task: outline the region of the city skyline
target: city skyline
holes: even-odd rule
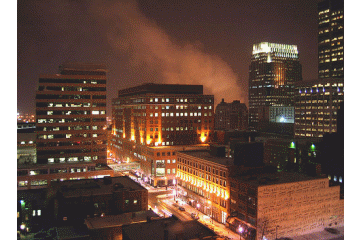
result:
[[[301,65],[303,65],[303,80],[311,80],[317,78],[317,1],[291,1],[283,3],[279,1],[243,1],[239,3],[227,2],[201,3],[173,3],[158,1],[155,5],[152,1],[143,0],[139,1],[119,1],[114,5],[100,1],[93,1],[89,4],[81,1],[65,1],[53,3],[25,1],[18,1],[18,82],[17,86],[18,100],[17,111],[33,113],[36,108],[32,100],[35,95],[38,75],[53,73],[64,62],[93,62],[106,64],[109,70],[109,90],[107,95],[108,101],[116,97],[116,91],[148,82],[168,83],[202,84],[206,94],[215,94],[215,105],[223,98],[227,101],[239,100],[248,106],[248,68],[251,58],[252,45],[258,42],[267,41],[278,43],[298,45]],[[221,87],[217,84],[220,80],[223,83]]]

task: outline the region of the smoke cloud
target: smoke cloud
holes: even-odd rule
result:
[[[246,99],[245,92],[241,90],[237,82],[238,77],[227,63],[217,56],[205,52],[202,45],[198,43],[194,43],[180,44],[168,34],[152,20],[146,17],[140,10],[136,1],[128,0],[122,1],[97,1],[92,4],[91,11],[96,14],[107,28],[107,39],[112,48],[122,54],[128,55],[130,60],[130,65],[137,73],[133,75],[141,78],[147,82],[178,84],[196,84],[203,85],[205,94],[214,94],[216,104],[223,98],[228,102],[235,100],[240,100],[244,103]],[[133,82],[139,82],[135,78]]]

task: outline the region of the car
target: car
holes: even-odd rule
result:
[[[198,214],[192,213],[191,214],[191,218],[195,219],[196,220],[200,219],[199,218]]]
[[[179,206],[179,210],[181,211],[185,211],[185,208],[181,206]]]

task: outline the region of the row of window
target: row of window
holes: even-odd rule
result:
[[[95,138],[103,136],[105,136],[105,134],[91,133],[93,134],[83,133],[85,134],[80,133],[82,134],[60,134],[38,135],[37,138],[40,139],[53,139],[68,138],[66,139],[75,138],[92,138],[90,137]]]
[[[69,131],[76,130],[74,131],[83,130],[99,130],[103,128],[100,126],[95,125],[93,126],[84,126],[78,125],[76,126],[63,126],[57,127],[59,126],[50,127],[37,127],[37,131]]]
[[[56,107],[92,107],[106,107],[106,103],[97,103],[95,102],[91,104],[92,103],[70,103],[52,102],[37,102],[36,105],[36,107]]]
[[[41,91],[106,91],[106,87],[83,87],[65,86],[39,86],[38,90]]]
[[[39,83],[73,83],[90,84],[106,84],[106,80],[82,79],[69,79],[53,78],[55,79],[40,78],[39,81]]]
[[[36,99],[106,99],[106,95],[77,95],[55,94],[36,94]]]
[[[38,119],[37,123],[64,123],[81,122],[106,122],[106,118],[86,118],[83,117],[79,118],[68,118],[62,119],[58,118],[54,119]]]

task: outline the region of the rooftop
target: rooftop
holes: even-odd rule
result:
[[[183,222],[174,218],[166,218],[164,219],[156,220],[149,222],[138,224],[129,225],[123,227],[123,234],[124,238],[128,239],[137,240],[150,239],[154,240],[161,239],[161,240],[166,239],[170,240],[174,239],[204,239],[207,237],[216,236],[216,234],[211,230],[197,221],[196,220],[188,221]],[[167,234],[167,237],[164,235]]]
[[[118,92],[120,98],[122,96],[135,95],[150,93],[169,94],[198,94],[202,95],[203,93],[203,86],[201,85],[196,85],[174,84],[161,84],[148,83],[134,87],[129,88],[120,90]]]
[[[323,179],[327,177],[316,176],[318,177],[313,177],[298,173],[290,172],[277,172],[275,173],[265,173],[253,175],[244,176],[240,177],[236,177],[237,180],[240,181],[246,182],[248,184],[256,187],[268,185],[272,185],[290,183],[294,182],[309,181],[319,179]]]
[[[198,158],[208,161],[210,161],[218,164],[223,165],[229,166],[234,164],[234,159],[232,158],[223,157],[219,157],[211,155],[209,151],[205,150],[190,150],[188,151],[182,151],[178,152],[178,153],[187,155]]]
[[[158,216],[156,213],[151,210],[146,210],[148,211],[130,212],[117,215],[108,216],[93,218],[87,218],[85,221],[86,226],[87,225],[88,230],[97,229],[115,227],[131,224],[137,223],[146,222],[148,217],[153,218],[157,218]]]
[[[85,179],[74,181],[53,182],[51,187],[58,189],[62,192],[64,197],[75,197],[97,195],[103,195],[110,194],[114,191],[126,190],[131,191],[147,190],[138,183],[126,176],[122,176],[118,177],[106,177],[102,179]]]

